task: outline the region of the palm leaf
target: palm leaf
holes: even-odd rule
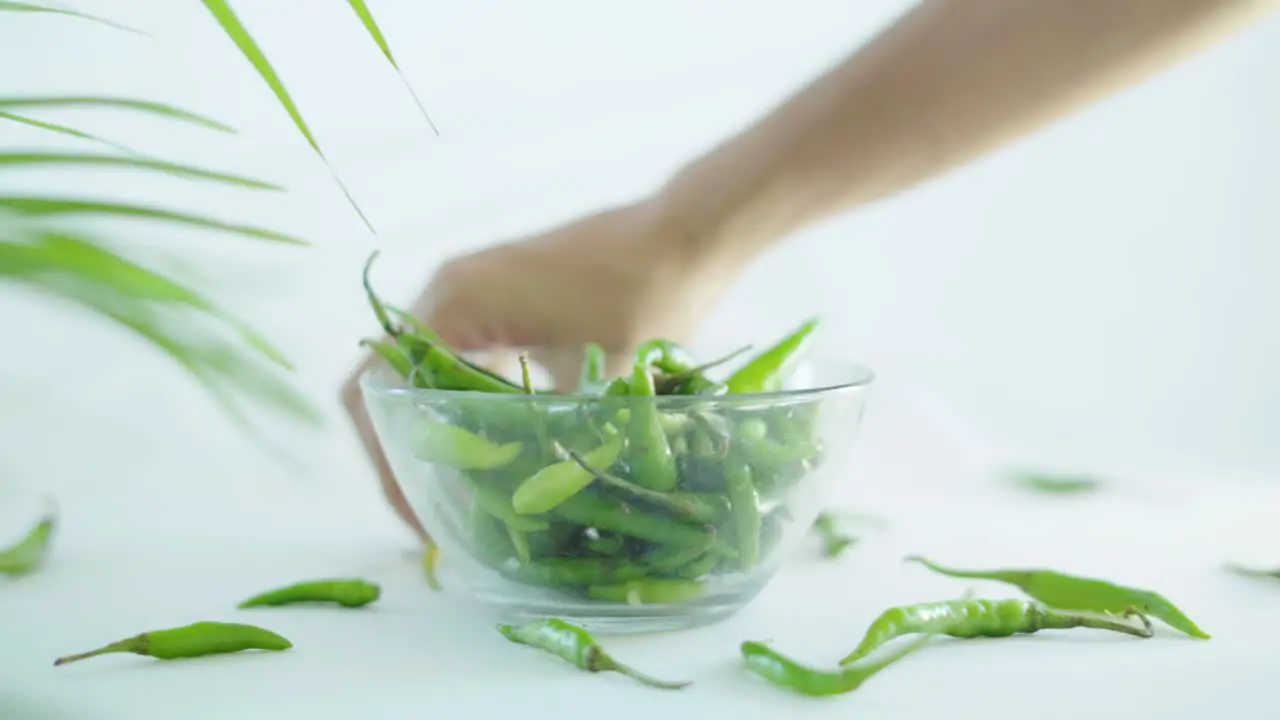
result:
[[[396,71],[417,106],[429,124],[435,134],[439,136],[439,132],[433,121],[395,59],[385,38],[364,0],[348,0],[349,4],[355,12],[370,35]]]
[[[189,288],[144,268],[106,249],[71,235],[45,231],[36,234],[37,242],[25,245],[30,257],[26,262],[17,264],[18,274],[26,277],[34,273],[63,273],[110,289],[120,296],[135,301],[180,305],[206,313],[221,320],[235,330],[245,342],[276,364],[292,370],[290,361],[245,323],[215,306],[212,302]],[[0,263],[0,275],[8,274],[4,265]]]
[[[166,221],[295,245],[310,245],[305,240],[257,227],[228,223],[202,216],[141,205],[65,198],[52,198],[0,195],[0,210],[7,210],[26,217],[45,217],[75,214],[112,215]]]
[[[134,110],[188,122],[226,133],[237,133],[234,128],[226,124],[199,114],[166,104],[137,99],[102,96],[45,96],[41,97],[0,97],[0,109],[29,108],[51,108],[84,106]]]
[[[37,243],[0,242],[0,275],[27,283],[44,292],[67,299],[116,322],[147,339],[198,378],[238,422],[246,422],[242,413],[219,382],[237,386],[244,392],[298,418],[314,423],[320,416],[284,383],[215,340],[202,343],[183,343],[163,329],[155,310],[174,304],[227,322],[227,317],[191,291],[97,247],[72,239],[44,234]],[[280,355],[250,331],[244,335],[257,349],[279,364]],[[192,323],[185,321],[181,325],[190,334]]]
[[[84,153],[44,153],[0,152],[0,172],[9,167],[28,165],[70,165],[119,167],[155,170],[193,179],[209,180],[256,189],[273,190],[284,190],[280,186],[249,178],[159,160]]]
[[[103,144],[134,155],[132,150],[120,144],[70,127],[31,118],[11,113],[0,111],[0,119],[3,119],[58,133]]]
[[[238,387],[240,391],[281,412],[313,425],[321,423],[321,416],[312,406],[285,383],[240,358],[229,360],[234,354],[216,344],[202,345],[182,342],[167,331],[153,309],[142,303],[132,302],[113,294],[110,290],[68,277],[52,279],[46,277],[32,280],[40,291],[68,300],[88,310],[113,321],[145,339],[171,358],[201,383],[227,415],[242,429],[252,429],[248,418],[227,387]],[[0,244],[0,257],[5,247]]]
[[[24,2],[16,2],[5,0],[0,0],[0,11],[32,12],[56,14],[75,17],[95,22],[118,29],[145,36],[150,36],[142,31],[104,18],[73,10],[47,6]]]
[[[270,88],[304,137],[325,164],[336,182],[361,219],[372,232],[376,232],[323,153],[288,91],[265,55],[236,15],[226,0],[203,0],[204,4],[221,26],[226,34],[237,46]]]

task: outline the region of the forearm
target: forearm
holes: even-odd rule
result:
[[[680,237],[695,252],[717,263],[745,263],[779,238],[840,211],[893,194],[952,169],[1107,94],[1146,77],[1277,8],[1276,0],[924,0],[862,49],[750,127],[679,172],[660,194],[662,203],[681,226]]]

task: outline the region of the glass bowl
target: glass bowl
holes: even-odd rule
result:
[[[362,393],[376,433],[398,483],[417,518],[439,545],[443,564],[480,600],[491,605],[506,623],[554,616],[606,633],[652,632],[697,626],[727,618],[750,602],[775,575],[784,557],[806,534],[834,484],[851,481],[848,459],[874,376],[870,370],[854,362],[813,358],[800,363],[781,391],[761,394],[636,397],[544,393],[525,395],[412,388],[385,364],[372,367],[360,378]],[[529,352],[530,357],[561,357],[565,354]],[[536,377],[546,377],[545,368],[534,366]]]

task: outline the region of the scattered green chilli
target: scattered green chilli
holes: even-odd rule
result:
[[[1151,622],[1134,608],[1128,608],[1124,613],[1125,618],[1136,616],[1140,618],[1143,627],[1136,627],[1123,621],[1090,615],[1055,611],[1036,603],[1019,599],[997,600],[980,599],[976,600],[962,599],[926,603],[890,608],[882,613],[869,627],[857,648],[839,662],[843,665],[850,664],[866,656],[893,639],[911,634],[945,635],[958,638],[997,638],[1020,634],[1031,634],[1046,629],[1092,628],[1124,633],[1144,638],[1153,636]]]
[[[554,654],[579,668],[593,673],[606,672],[616,672],[651,687],[662,689],[679,689],[689,686],[691,682],[672,682],[655,679],[617,661],[608,655],[586,630],[559,619],[551,618],[518,625],[498,625],[498,631],[511,642],[530,646]]]
[[[618,377],[608,376],[615,359],[599,344],[587,343],[573,388],[535,388],[526,358],[522,356],[520,377],[509,379],[470,362],[417,319],[382,302],[369,280],[374,255],[364,265],[363,289],[384,336],[362,342],[410,387],[451,391],[448,402],[418,404],[404,411],[413,458],[430,466],[445,488],[441,501],[470,536],[467,547],[474,559],[509,580],[601,602],[675,604],[702,598],[714,576],[753,572],[772,561],[785,527],[793,521],[786,504],[791,489],[820,467],[826,454],[817,430],[816,400],[799,397],[753,403],[723,401],[724,393],[766,394],[783,388],[814,338],[819,322],[812,318],[773,345],[753,352],[749,346],[704,362],[679,344],[663,339],[648,340],[623,359]]]
[[[130,653],[164,660],[232,653],[249,650],[283,651],[292,647],[292,642],[275,633],[252,625],[217,622],[197,622],[190,625],[144,633],[112,643],[91,651],[60,657],[53,664],[58,666],[102,655],[116,653]]]
[[[860,665],[846,665],[837,670],[820,670],[805,666],[779,653],[764,643],[752,641],[741,643],[741,654],[747,669],[775,685],[809,696],[828,696],[848,693],[858,688],[873,676],[908,655],[924,647],[933,636],[927,635],[914,641],[900,650],[880,660]]]
[[[303,603],[330,603],[350,608],[362,607],[375,601],[380,597],[381,591],[378,585],[364,580],[356,579],[326,579],[298,583],[259,594],[240,603],[239,608],[278,606]]]
[[[1268,568],[1266,569],[1249,567],[1233,563],[1228,563],[1223,566],[1226,571],[1244,577],[1259,578],[1275,580],[1280,580],[1280,568]]]
[[[1010,475],[1007,482],[1020,489],[1034,493],[1050,495],[1071,495],[1093,493],[1103,488],[1103,481],[1096,477],[1085,475],[1063,475],[1038,472],[1021,472]]]
[[[45,515],[23,538],[11,546],[0,551],[0,575],[19,576],[33,572],[41,567],[47,555],[57,523],[57,511],[51,509]]]
[[[822,543],[822,553],[824,557],[833,559],[858,542],[859,538],[842,532],[839,528],[840,519],[834,512],[824,511],[813,521],[812,530],[820,539]]]
[[[1153,591],[1122,586],[1103,580],[1066,574],[1046,569],[961,570],[942,566],[920,556],[907,556],[905,561],[918,563],[936,573],[955,578],[993,580],[1013,585],[1029,596],[1054,609],[1113,614],[1129,613],[1132,609],[1144,616],[1153,617],[1190,636],[1209,640],[1209,635],[1201,629],[1169,600]]]
[[[431,541],[427,541],[422,560],[422,566],[428,588],[434,591],[439,591],[443,588],[438,579],[437,569],[440,554],[438,545]]]

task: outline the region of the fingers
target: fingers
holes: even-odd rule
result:
[[[385,496],[399,517],[407,523],[423,542],[431,542],[430,535],[418,521],[396,480],[377,438],[365,406],[359,384],[359,377],[376,362],[374,356],[369,355],[348,378],[341,389],[341,401],[356,430],[367,457],[371,460],[379,477],[380,483]]]
[[[547,348],[535,349],[530,352],[530,359],[544,368],[550,374],[555,387],[559,392],[571,392],[577,387],[583,356],[583,348],[569,348]]]

